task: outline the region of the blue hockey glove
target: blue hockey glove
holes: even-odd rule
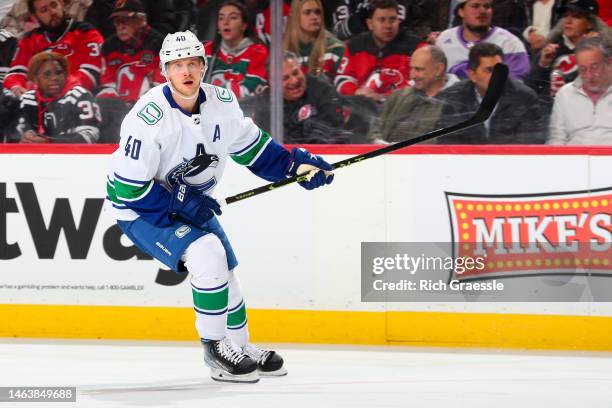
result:
[[[291,154],[291,160],[288,172],[289,177],[293,177],[297,174],[302,175],[306,175],[306,179],[298,182],[304,189],[311,190],[320,187],[326,184],[330,184],[333,180],[334,176],[332,172],[333,168],[330,164],[325,161],[322,157],[313,155],[304,148],[293,148]]]
[[[171,219],[179,219],[193,225],[200,227],[203,225],[216,214],[221,215],[221,211],[219,203],[211,197],[200,192],[185,184],[178,183],[173,187],[172,197],[169,208],[169,214]]]

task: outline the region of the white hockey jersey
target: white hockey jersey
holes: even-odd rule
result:
[[[521,40],[505,29],[498,27],[492,27],[484,38],[477,43],[484,42],[491,43],[498,45],[502,49],[504,56],[504,63],[509,67],[509,75],[515,79],[522,79],[529,73],[530,67],[529,58],[525,47]],[[456,75],[461,78],[467,78],[468,58],[470,50],[476,43],[465,42],[463,34],[465,28],[461,25],[441,32],[435,44],[444,51],[448,61],[448,67],[447,71]]]
[[[284,175],[284,165],[278,154],[289,156],[288,152],[257,127],[250,118],[245,118],[232,92],[228,89],[206,84],[200,86],[200,114],[185,113],[176,103],[167,84],[162,84],[152,89],[141,97],[124,119],[121,128],[121,137],[119,148],[111,156],[111,167],[107,177],[107,199],[104,208],[118,220],[132,220],[143,214],[138,209],[163,212],[168,210],[161,202],[169,200],[169,192],[177,181],[192,186],[209,195],[221,179],[228,156],[240,164],[247,166],[255,173],[269,180],[281,179]],[[262,162],[267,162],[267,174],[261,175]],[[252,166],[257,161],[258,169]]]

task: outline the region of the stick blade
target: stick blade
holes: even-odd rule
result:
[[[502,63],[498,63],[494,67],[488,87],[478,110],[473,118],[476,123],[484,122],[491,116],[505,88],[505,87],[509,72],[508,67]]]

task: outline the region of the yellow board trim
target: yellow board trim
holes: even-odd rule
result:
[[[256,342],[282,342],[335,344],[402,345],[452,347],[475,347],[566,350],[612,351],[612,317],[475,313],[421,312],[372,312],[284,310],[253,309],[248,311],[249,327],[252,340]],[[191,308],[159,307],[32,305],[7,305],[0,305],[0,337],[98,339],[163,340],[198,340],[194,325],[194,312]]]

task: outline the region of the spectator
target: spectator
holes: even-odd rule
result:
[[[231,89],[239,99],[249,95],[262,92],[267,82],[266,64],[269,54],[267,48],[260,43],[256,42],[250,37],[248,12],[244,4],[236,0],[224,1],[217,14],[217,34],[214,42],[205,42],[205,49],[208,65],[205,81],[213,84]]]
[[[36,85],[36,89],[25,92],[21,98],[20,114],[18,129],[21,135],[20,143],[95,143],[98,139],[101,120],[99,109],[91,93],[79,85],[73,78],[69,77],[69,62],[63,55],[53,52],[42,52],[35,55],[30,61],[28,69],[29,77]]]
[[[381,115],[375,121],[369,136],[370,141],[376,143],[392,143],[412,138],[433,130],[440,118],[442,104],[435,97],[442,90],[458,82],[455,75],[446,73],[447,65],[446,56],[439,47],[429,45],[418,49],[412,54],[410,76],[414,86],[401,89],[392,93],[385,103]]]
[[[198,6],[196,18],[196,27],[195,31],[199,39],[204,42],[208,41],[212,41],[217,37],[218,33],[216,30],[217,26],[217,17],[219,9],[224,0],[205,0],[202,4]],[[254,15],[255,11],[250,14]]]
[[[337,37],[341,40],[348,40],[357,35],[367,31],[368,27],[366,21],[371,11],[371,0],[329,0],[324,2],[325,15],[330,17],[326,23]],[[418,18],[420,11],[416,4],[417,0],[399,0],[397,9],[400,25],[403,30],[408,30],[413,28],[412,22]]]
[[[530,50],[534,53],[542,49],[546,43],[546,38],[549,34],[552,27],[558,22],[558,15],[557,11],[562,4],[562,0],[529,0],[527,7],[529,25],[523,32],[523,38],[530,44]]]
[[[559,9],[563,16],[550,33],[546,45],[533,60],[530,74],[526,81],[541,97],[543,102],[549,109],[552,104],[552,99],[563,85],[573,81],[577,75],[577,68],[573,51],[577,42],[584,37],[600,35],[607,41],[612,41],[612,34],[610,28],[597,16],[598,6],[596,0],[572,0]]]
[[[29,9],[27,0],[18,0],[16,1],[11,1],[12,6],[4,18],[0,23],[0,27],[9,31],[14,35],[19,38],[26,32],[39,27],[39,23],[32,15]],[[92,3],[92,0],[66,0],[65,5],[65,13],[72,19],[80,22],[84,20],[86,12]]]
[[[9,69],[9,66],[14,56],[16,50],[17,44],[17,39],[8,31],[0,28],[0,90],[2,90],[4,81]]]
[[[0,143],[4,142],[9,134],[14,128],[15,123],[13,119],[16,115],[18,111],[18,99],[9,91],[4,92],[3,83],[10,64],[16,51],[17,39],[9,32],[5,30],[0,30]]]
[[[103,40],[99,32],[87,23],[77,22],[66,15],[64,11],[64,4],[62,0],[28,0],[28,7],[41,26],[25,34],[18,44],[18,50],[5,79],[4,87],[18,97],[31,87],[27,82],[27,66],[31,58],[36,54],[44,50],[49,50],[60,53],[66,56],[70,64],[70,75],[74,76],[78,84],[89,90],[93,90],[98,84],[102,65],[101,47]]]
[[[492,4],[493,8],[493,16],[492,25],[495,26],[504,28],[516,35],[519,35],[528,26],[528,8],[526,2],[527,0],[494,0]]]
[[[110,16],[117,32],[105,40],[102,49],[105,64],[105,68],[102,76],[102,89],[97,96],[103,98],[120,98],[131,106],[137,101],[140,96],[153,86],[166,82],[159,69],[159,52],[164,37],[147,23],[147,15],[140,0],[127,0],[121,2],[117,2],[115,8]]]
[[[174,10],[175,17],[173,27],[174,32],[181,31],[196,31],[196,26],[197,8],[194,0],[173,0]]]
[[[255,19],[255,31],[256,35],[266,46],[270,46],[271,24],[271,17],[270,0],[262,0],[257,2],[258,7]],[[285,29],[288,15],[289,17],[291,0],[284,0],[282,13],[283,17],[283,33]]]
[[[4,20],[3,19],[9,11],[15,2],[15,0],[0,0],[0,21]]]
[[[600,8],[599,13],[599,17],[610,27],[612,27],[612,0],[599,0],[599,4]]]
[[[410,57],[414,51],[421,43],[419,38],[404,31],[399,31],[398,6],[396,0],[373,0],[371,4],[371,14],[367,20],[369,31],[353,37],[348,43],[335,82],[338,92],[343,95],[362,95],[377,101],[381,101],[394,90],[407,86],[410,72]]]
[[[612,54],[610,45],[605,43],[602,38],[583,38],[576,44],[575,53],[579,75],[577,79],[563,86],[559,91],[555,99],[550,124],[550,132],[547,143],[565,145],[612,145]]]
[[[462,19],[462,25],[444,31],[438,37],[436,43],[445,53],[448,59],[449,71],[462,78],[467,78],[468,55],[470,48],[479,43],[484,42],[496,44],[504,51],[504,61],[509,68],[511,78],[521,79],[529,73],[529,61],[527,51],[521,40],[503,28],[492,26],[492,0],[457,0],[456,14]]]
[[[505,89],[497,105],[491,118],[483,124],[438,139],[438,143],[445,144],[536,144],[544,142],[544,131],[546,118],[541,112],[535,92],[518,80],[508,79]],[[444,103],[441,120],[439,126],[446,127],[467,119],[476,111],[488,86],[494,66],[498,63],[503,62],[503,51],[499,46],[489,43],[479,43],[470,50],[469,56],[468,75],[469,79],[458,83],[441,92],[438,96]]]
[[[128,0],[117,3],[110,17],[115,27],[116,33],[106,39],[102,47],[102,52],[104,59],[101,90],[97,95],[97,101],[100,107],[104,121],[100,129],[100,143],[117,143],[119,136],[121,123],[128,110],[137,101],[139,97],[151,88],[159,84],[166,82],[159,69],[159,52],[164,37],[149,25],[145,9],[140,0]]]
[[[340,96],[331,84],[324,80],[303,72],[297,55],[289,51],[284,51],[282,74],[284,121],[284,142],[300,144],[315,143],[339,143],[347,141],[348,135],[343,129],[344,122],[342,101]],[[270,131],[269,116],[269,94],[265,94],[245,99],[241,104],[246,113],[252,113],[253,120],[264,130]]]
[[[284,36],[284,49],[294,52],[299,57],[304,73],[309,73],[315,76],[324,76],[332,83],[344,53],[344,44],[326,30],[323,21],[323,8],[320,0],[293,0],[289,20]]]
[[[418,11],[419,18],[411,19],[413,26],[413,31],[420,36],[427,37],[430,44],[435,44],[435,41],[440,32],[455,25],[454,10],[451,9],[456,0],[422,0],[418,2],[419,13]]]
[[[177,13],[173,0],[147,0],[143,2],[148,19],[149,25],[163,35],[177,31],[177,27],[181,20],[182,16]],[[108,38],[115,33],[115,28],[110,17],[115,7],[115,3],[122,3],[126,0],[93,0],[93,4],[89,8],[84,21],[89,22],[99,29],[104,38]]]

